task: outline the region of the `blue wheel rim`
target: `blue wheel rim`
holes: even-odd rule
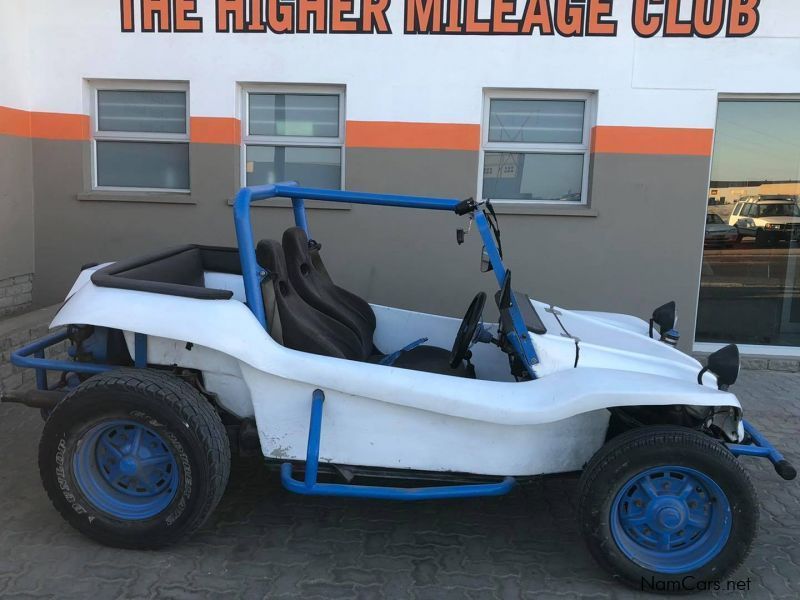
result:
[[[717,556],[727,543],[731,530],[732,514],[729,502],[721,488],[708,476],[694,469],[680,466],[661,466],[649,469],[637,475],[624,484],[616,496],[611,508],[610,525],[612,536],[618,547],[630,560],[649,570],[666,574],[678,574],[691,572],[701,567]]]
[[[73,473],[77,484],[84,496],[96,508],[120,520],[142,520],[154,517],[166,509],[175,497],[180,479],[178,468],[172,449],[157,432],[141,423],[130,420],[114,420],[104,422],[93,427],[79,440],[73,460]]]

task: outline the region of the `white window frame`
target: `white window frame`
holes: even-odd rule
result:
[[[580,202],[564,200],[560,201],[528,200],[492,198],[492,203],[498,206],[537,206],[584,207],[588,205],[588,197],[591,135],[596,113],[596,93],[589,91],[565,91],[521,89],[484,89],[481,134],[481,150],[479,154],[478,177],[478,196],[483,197],[484,164],[486,152],[534,153],[553,154],[583,154],[583,163]],[[579,100],[584,102],[584,116],[582,141],[578,144],[552,143],[495,142],[489,142],[490,104],[492,100]]]
[[[242,131],[243,141],[241,149],[241,168],[240,179],[242,187],[247,185],[247,149],[249,145],[255,146],[308,147],[331,147],[340,149],[340,169],[339,188],[343,189],[345,169],[345,91],[344,86],[296,84],[248,84],[242,86]],[[339,118],[338,137],[280,136],[250,135],[250,97],[250,93],[255,94],[329,95],[339,96]]]
[[[97,191],[143,192],[158,192],[188,194],[191,189],[133,187],[103,186],[98,185],[97,160],[97,141],[130,141],[147,142],[190,143],[190,112],[189,83],[177,82],[147,81],[115,81],[90,81],[92,138],[91,143],[91,168],[92,190]],[[167,92],[176,91],[185,92],[186,110],[185,114],[186,122],[186,133],[112,132],[99,130],[99,91],[162,91]],[[188,176],[191,182],[191,161],[188,166],[189,171]]]

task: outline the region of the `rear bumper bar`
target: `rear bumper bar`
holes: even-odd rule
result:
[[[747,420],[743,420],[744,429],[751,443],[749,444],[728,444],[727,447],[735,456],[749,456],[766,458],[770,460],[779,476],[786,480],[794,480],[797,474],[796,470],[772,444],[772,443],[751,424]]]

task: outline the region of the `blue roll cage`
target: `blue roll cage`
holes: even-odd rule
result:
[[[458,199],[369,193],[301,187],[294,182],[286,182],[259,186],[243,187],[237,195],[234,204],[234,219],[242,270],[247,305],[261,324],[267,329],[267,323],[260,283],[267,274],[266,270],[257,263],[251,219],[251,204],[256,201],[280,197],[291,199],[295,222],[310,237],[304,200],[311,200],[406,208],[454,211],[462,201]],[[536,377],[532,367],[538,363],[538,358],[520,310],[512,293],[509,311],[514,331],[505,332],[512,347],[532,378]],[[490,261],[499,287],[503,286],[507,272],[489,223],[483,211],[477,206],[471,211]]]

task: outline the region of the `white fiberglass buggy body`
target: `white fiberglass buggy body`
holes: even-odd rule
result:
[[[511,275],[503,263],[496,217],[489,203],[321,190],[278,184],[241,190],[234,207],[238,249],[185,246],[150,256],[83,269],[51,326],[68,328],[14,353],[14,363],[37,369],[38,390],[5,399],[43,408],[48,413],[40,459],[43,481],[57,507],[80,530],[104,542],[124,546],[162,545],[199,526],[224,491],[229,450],[258,445],[268,459],[281,461],[284,487],[297,493],[397,499],[426,499],[504,494],[522,477],[586,470],[581,495],[584,530],[592,553],[613,573],[634,582],[642,569],[668,576],[686,572],[718,574],[737,566],[742,545],[752,537],[754,522],[730,528],[736,511],[752,502],[751,487],[733,454],[767,456],[785,478],[794,471],[765,438],[743,420],[739,400],[726,390],[738,374],[738,353],[732,346],[712,357],[707,368],[675,348],[674,302],[657,308],[650,323],[627,315],[568,310],[531,300],[511,287]],[[333,284],[309,235],[303,199],[449,211],[475,223],[483,241],[482,271],[492,271],[498,285],[499,324],[482,324],[484,294],[478,293],[463,320],[366,303]],[[297,227],[284,234],[283,245],[267,240],[255,244],[249,216],[251,201],[279,196],[292,198]],[[352,478],[372,474],[440,479],[452,485],[413,487],[353,484]],[[73,344],[70,362],[44,359],[44,348],[68,337]],[[628,459],[638,443],[652,446],[671,459],[668,466],[643,448],[640,465]],[[331,465],[344,475],[345,483],[318,482],[318,469]],[[628,460],[614,479],[603,479],[621,452]],[[47,384],[48,369],[65,373],[56,387]],[[701,466],[716,451],[726,463]],[[148,542],[134,541],[130,532],[147,532]],[[293,478],[292,466],[304,469],[304,481]],[[653,484],[660,490],[640,497]]]
[[[274,341],[246,306],[241,277],[205,272],[206,281],[235,293],[230,300],[212,301],[95,286],[90,282],[91,269],[83,272],[52,326],[80,323],[123,330],[131,356],[135,353],[134,331],[147,336],[147,364],[183,367],[202,371],[205,388],[216,395],[221,406],[240,418],[255,417],[262,449],[268,458],[305,460],[312,392],[318,388],[325,392],[324,426],[319,460],[338,464],[518,476],[580,470],[604,442],[612,406],[679,405],[740,408],[735,395],[717,390],[709,373],[707,386],[696,384],[701,364],[669,345],[648,337],[648,323],[622,315],[568,311],[534,302],[548,333],[530,335],[540,362],[532,368],[538,378],[516,383],[510,373],[507,356],[493,344],[479,344],[472,348],[476,380],[310,354],[287,348]],[[432,346],[451,347],[461,320],[373,305],[376,316],[375,346],[384,349],[399,349],[424,336]]]

